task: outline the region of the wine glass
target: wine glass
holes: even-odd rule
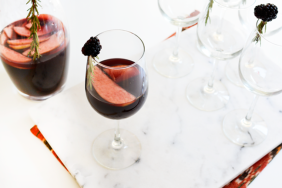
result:
[[[232,1],[210,0],[208,4],[204,10],[198,23],[197,34],[198,39],[197,46],[200,52],[213,59],[213,71],[209,79],[205,78],[199,78],[188,84],[186,91],[186,95],[190,103],[197,108],[204,111],[213,111],[224,107],[229,100],[229,93],[223,84],[219,81],[215,80],[215,78],[218,62],[227,60],[236,57],[242,50],[246,40],[247,34],[243,28],[242,24],[241,24],[237,15],[238,9],[247,8],[251,6],[256,0],[248,0],[247,2],[239,1]]]
[[[239,76],[238,68],[240,55],[238,55],[238,56],[234,58],[227,61],[226,62],[225,70],[225,74],[229,81],[237,86],[242,87],[243,87],[243,85]],[[255,19],[254,12],[249,10],[254,10],[252,9],[256,6],[253,5],[253,6],[247,9],[239,9],[237,14],[242,25],[244,30],[246,30],[247,31],[245,32],[250,34],[254,29],[256,20]]]
[[[249,37],[240,57],[239,66],[239,74],[242,82],[245,88],[255,94],[253,101],[249,110],[234,110],[226,115],[223,121],[223,130],[228,139],[229,139],[236,144],[243,146],[253,146],[261,143],[266,138],[268,131],[266,123],[259,115],[253,113],[259,96],[263,96],[267,97],[278,94],[282,92],[282,50],[282,31],[274,32],[267,32],[264,34],[259,34],[256,29]],[[254,40],[258,35],[262,40],[259,42],[255,42]],[[275,24],[274,22],[270,24]]]
[[[153,65],[156,71],[160,74],[166,77],[171,78],[179,78],[185,76],[191,72],[194,66],[194,62],[192,57],[186,49],[180,46],[180,35],[183,27],[187,27],[196,24],[200,15],[199,11],[202,7],[204,3],[204,0],[199,0],[195,1],[189,0],[158,0],[158,6],[161,13],[167,21],[176,26],[177,26],[176,37],[176,43],[170,43],[169,46],[156,53],[153,60]]]
[[[241,9],[238,11],[238,15],[241,23],[244,27],[242,27],[250,33],[254,30],[257,19],[254,15],[254,11],[249,11],[254,9],[255,5],[253,5],[253,6],[247,9]],[[238,68],[239,62],[239,56],[229,61],[226,64],[225,70],[225,74],[229,81],[234,84],[238,86],[243,87],[243,85],[239,76]],[[275,21],[277,23],[275,24],[269,24],[266,29],[270,32],[275,32],[281,29],[282,29],[282,17],[277,17]],[[255,4],[269,3],[267,2],[269,1],[264,0],[260,0],[260,1]],[[278,8],[280,4],[282,7],[282,2],[280,1],[276,1],[275,3]]]
[[[29,39],[32,23],[26,19],[28,13],[27,9],[31,7],[31,2],[26,4],[27,1],[19,0],[14,0],[12,1],[1,1],[0,14],[0,54],[3,65],[10,78],[17,89],[19,94],[31,100],[44,100],[54,95],[59,92],[64,88],[67,76],[69,60],[69,32],[67,23],[67,19],[65,15],[64,10],[59,0],[42,1],[37,8],[39,13],[38,19],[41,28],[37,30],[39,46],[38,47],[41,57],[33,59],[32,54],[34,53],[29,54],[32,39]]]
[[[119,120],[127,118],[138,112],[146,100],[148,93],[148,82],[145,58],[145,47],[143,41],[136,35],[130,32],[122,30],[110,30],[101,33],[96,36],[100,41],[102,48],[99,55],[99,59],[95,61],[89,56],[87,63],[85,87],[86,95],[89,102],[92,107],[96,112],[105,117],[116,121],[117,125],[116,129],[110,129],[100,134],[94,141],[92,147],[92,153],[97,162],[103,166],[110,169],[123,169],[133,164],[138,160],[141,153],[141,144],[137,137],[128,131],[119,128]]]

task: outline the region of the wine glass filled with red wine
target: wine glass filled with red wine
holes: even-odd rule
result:
[[[85,51],[92,49],[91,45],[87,47],[87,43],[93,42],[94,44],[98,42],[98,54],[90,55],[88,57],[86,73],[85,88],[87,98],[93,109],[101,115],[112,120],[116,120],[117,124],[116,129],[111,129],[104,132],[95,139],[92,146],[92,153],[97,162],[103,166],[112,169],[120,169],[125,168],[135,163],[139,159],[141,151],[141,145],[137,137],[128,131],[119,128],[119,120],[127,118],[139,111],[145,102],[148,94],[148,82],[146,64],[144,55],[145,53],[145,47],[143,41],[136,35],[130,32],[122,30],[110,30],[99,34],[95,38],[91,37],[85,45]]]

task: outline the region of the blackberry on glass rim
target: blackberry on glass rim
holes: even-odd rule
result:
[[[254,10],[254,14],[258,19],[257,23],[258,22],[260,18],[262,21],[258,24],[257,25],[257,29],[259,33],[257,33],[257,34],[253,40],[255,42],[260,42],[261,40],[260,34],[263,34],[263,28],[265,28],[265,33],[266,31],[266,26],[268,22],[272,21],[272,20],[277,18],[278,10],[277,6],[269,3],[265,5],[263,4],[256,6]]]
[[[269,22],[272,21],[272,20],[277,18],[278,10],[277,6],[273,4],[267,3],[269,4],[264,5],[262,4],[255,7],[254,12],[255,16],[259,19],[260,19],[265,22]]]
[[[100,52],[100,51],[102,48],[102,46],[100,44],[99,38],[98,40],[97,37],[90,37],[90,38],[84,45],[82,49],[82,51],[83,55],[88,56],[92,56],[93,58],[97,56]]]

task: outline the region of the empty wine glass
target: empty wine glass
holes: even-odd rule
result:
[[[239,62],[239,56],[235,58],[230,60],[226,63],[225,72],[225,74],[229,81],[234,84],[238,86],[243,87],[243,85],[239,76],[238,68]],[[254,30],[257,19],[254,15],[254,11],[250,11],[257,5],[254,5],[248,9],[241,9],[238,11],[238,15],[241,23],[244,27],[242,27],[250,33]],[[276,17],[278,18],[274,21],[277,23],[273,24],[269,24],[266,29],[270,32],[274,32],[278,31],[282,29],[282,17]],[[268,3],[268,1],[266,0],[260,0],[260,1],[256,3],[254,4]],[[282,1],[279,1],[275,2],[276,5],[277,6],[281,5],[282,7]]]
[[[239,74],[245,88],[255,94],[254,99],[249,110],[234,110],[226,115],[223,121],[223,130],[226,136],[233,142],[242,146],[253,146],[259,144],[266,138],[268,131],[265,121],[258,115],[253,113],[257,101],[260,95],[267,97],[278,94],[282,92],[282,50],[282,31],[274,32],[267,32],[263,35],[256,30],[249,37],[240,57],[239,66]],[[257,35],[261,38],[261,42],[255,42],[254,39]]]
[[[158,0],[159,9],[164,18],[172,24],[177,26],[176,37],[176,43],[169,44],[168,48],[163,49],[156,54],[155,55],[153,62],[154,67],[157,72],[162,75],[171,78],[177,78],[185,76],[191,72],[193,68],[194,64],[193,59],[187,51],[183,48],[179,46],[180,39],[180,35],[183,27],[191,26],[197,23],[200,14],[199,10],[201,9],[204,4],[204,0],[199,0],[195,1],[189,0]]]
[[[219,81],[215,80],[215,78],[218,62],[220,60],[224,61],[238,56],[243,48],[248,35],[241,24],[237,15],[238,9],[250,7],[256,0],[248,0],[247,2],[239,1],[232,1],[210,0],[207,6],[204,10],[198,23],[197,34],[198,39],[197,44],[198,49],[205,55],[213,59],[213,72],[209,79],[205,78],[199,78],[188,84],[186,91],[186,95],[190,103],[197,108],[204,111],[210,111],[217,110],[224,107],[229,100],[229,95],[227,90],[223,84]]]

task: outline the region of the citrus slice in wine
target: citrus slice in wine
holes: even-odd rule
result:
[[[130,104],[135,101],[136,97],[131,94],[118,85],[105,74],[97,67],[95,67],[93,71],[92,80],[92,84],[97,93],[106,101],[113,104],[118,105],[125,106]]]

